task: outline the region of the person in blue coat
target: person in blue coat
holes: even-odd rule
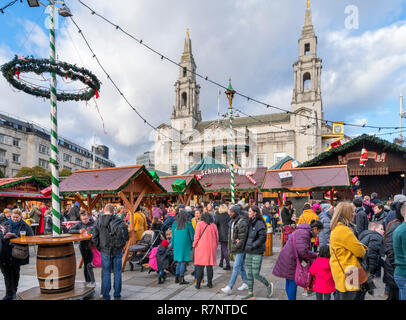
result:
[[[176,219],[172,226],[171,231],[172,231],[171,246],[174,251],[174,260],[178,262],[176,269],[176,276],[175,283],[184,284],[188,284],[189,282],[184,280],[184,276],[186,267],[186,262],[191,261],[190,257],[191,253],[194,236],[194,229],[192,223],[188,219],[188,213],[184,210],[182,208],[176,216]]]

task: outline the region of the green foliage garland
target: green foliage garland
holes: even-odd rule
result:
[[[15,56],[15,58],[9,62],[1,66],[1,72],[8,82],[15,88],[37,97],[50,98],[50,91],[37,88],[30,86],[19,81],[13,76],[27,72],[32,72],[39,75],[45,72],[54,73],[62,77],[66,77],[72,80],[79,80],[89,87],[84,92],[72,93],[64,93],[66,92],[57,93],[57,101],[77,101],[82,100],[89,101],[95,94],[98,98],[98,92],[100,89],[100,82],[94,74],[86,69],[77,67],[76,65],[72,65],[65,62],[57,62],[51,63],[49,59],[35,59],[32,57],[21,57]]]

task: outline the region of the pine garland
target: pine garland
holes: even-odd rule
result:
[[[35,59],[32,57],[21,57],[15,56],[15,58],[9,62],[1,66],[1,72],[8,82],[15,88],[37,97],[50,98],[50,89],[45,90],[28,85],[18,81],[19,75],[25,72],[32,72],[39,75],[47,72],[56,74],[62,77],[70,78],[72,80],[78,80],[89,87],[84,92],[72,93],[64,93],[66,92],[57,93],[57,101],[77,101],[82,100],[89,101],[95,94],[97,98],[100,87],[100,82],[94,74],[88,70],[65,62],[56,62],[52,63],[49,59]]]

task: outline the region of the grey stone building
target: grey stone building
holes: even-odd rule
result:
[[[22,167],[28,167],[41,166],[49,172],[51,168],[49,163],[50,153],[50,132],[47,130],[35,124],[4,114],[0,114],[0,169],[6,177],[14,177]],[[59,154],[60,170],[67,169],[73,171],[93,168],[93,153],[87,149],[59,136]],[[95,168],[115,167],[115,163],[108,159],[108,147],[104,146],[96,146],[95,151]]]

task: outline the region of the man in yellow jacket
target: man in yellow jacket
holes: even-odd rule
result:
[[[350,203],[340,203],[335,210],[335,213],[331,222],[330,247],[330,265],[337,292],[337,296],[338,300],[358,300],[360,297],[361,288],[357,281],[358,274],[355,269],[361,266],[359,259],[362,259],[366,253],[367,247],[360,242],[358,240],[349,226],[353,218],[354,212],[354,206]],[[349,276],[351,270],[355,271]]]
[[[303,224],[304,223],[308,223],[306,224],[310,225],[312,220],[320,220],[318,216],[312,209],[310,204],[305,202],[302,215],[299,218],[297,222],[297,225]],[[311,238],[312,245],[314,245],[315,241],[316,238],[312,237],[314,238]]]

